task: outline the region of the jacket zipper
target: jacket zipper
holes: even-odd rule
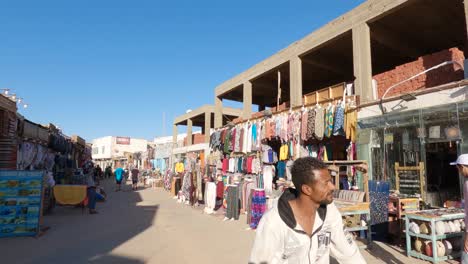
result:
[[[310,239],[310,245],[308,255],[309,260],[309,264],[312,264],[310,256],[311,251],[312,247],[312,243],[313,235]]]

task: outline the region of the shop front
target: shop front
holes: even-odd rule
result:
[[[374,180],[391,181],[391,188],[403,196],[422,198],[426,205],[436,207],[442,207],[449,201],[461,201],[463,194],[463,178],[459,176],[456,168],[450,164],[459,154],[468,152],[467,138],[468,134],[468,101],[453,103],[404,111],[396,111],[359,120],[358,152],[360,157],[369,161],[371,176]]]

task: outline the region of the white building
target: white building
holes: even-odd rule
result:
[[[104,168],[109,165],[114,168],[120,166],[126,166],[129,162],[133,162],[133,154],[139,152],[146,152],[148,149],[148,141],[144,139],[139,139],[127,137],[108,136],[93,140],[92,153],[92,157],[94,162]]]

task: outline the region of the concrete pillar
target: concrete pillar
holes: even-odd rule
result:
[[[187,146],[191,146],[192,144],[192,131],[193,123],[192,119],[189,118],[187,121]]]
[[[204,125],[205,143],[209,143],[210,142],[210,138],[211,120],[211,113],[212,112],[208,111],[206,112],[205,113],[205,123]]]
[[[215,96],[215,120],[214,124],[215,128],[218,128],[223,126],[223,115],[222,110],[223,106],[221,97]]]
[[[252,113],[252,83],[249,81],[248,81],[243,84],[243,109],[242,118],[244,119],[248,119],[251,117]]]
[[[178,129],[178,127],[175,123],[173,126],[173,147],[176,147],[177,143]]]
[[[302,105],[302,96],[303,92],[302,81],[302,63],[301,59],[297,56],[290,60],[290,107],[294,107]]]
[[[360,102],[367,102],[372,100],[372,67],[371,52],[370,31],[369,27],[367,23],[363,23],[358,25],[352,29],[353,47],[353,59],[355,82],[355,93],[360,96]]]

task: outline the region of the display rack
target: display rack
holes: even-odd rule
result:
[[[441,261],[445,261],[455,259],[461,257],[461,251],[453,252],[446,256],[437,256],[437,241],[440,240],[447,239],[455,237],[463,237],[464,232],[449,233],[442,235],[437,235],[435,226],[437,221],[447,221],[459,219],[464,219],[465,215],[464,212],[448,214],[444,214],[439,216],[432,215],[431,213],[437,210],[426,210],[424,211],[410,212],[406,213],[405,227],[406,233],[406,244],[407,256],[422,259],[433,263],[437,263]],[[411,237],[421,238],[432,242],[432,257],[412,249]],[[423,221],[430,223],[430,234],[417,234],[409,231],[409,226],[411,220]],[[436,209],[440,211],[445,209]]]
[[[325,163],[331,168],[332,166],[339,167],[343,167],[354,166],[358,171],[362,172],[363,178],[364,192],[363,190],[364,195],[362,200],[357,201],[350,199],[344,198],[339,198],[335,199],[335,203],[338,208],[344,220],[348,216],[352,216],[359,217],[359,219],[365,219],[367,225],[365,226],[358,225],[351,227],[347,227],[346,230],[350,232],[356,232],[365,231],[367,244],[359,248],[368,248],[372,241],[371,222],[370,207],[369,188],[368,184],[367,163],[366,161],[357,160],[355,161],[326,161]],[[337,191],[339,191],[339,173],[337,173],[334,180]],[[357,193],[357,191],[344,191],[351,193]]]
[[[407,213],[415,211],[419,211],[419,207],[420,199],[418,198],[405,198],[393,196],[391,195],[389,198],[389,202],[393,204],[394,210],[389,210],[389,234],[396,238],[400,240],[404,238],[403,234],[405,229],[404,224],[404,218]]]
[[[395,165],[395,181],[396,189],[402,194],[414,195],[415,193],[419,193],[424,200],[425,197],[425,182],[424,177],[425,167],[423,162],[419,162],[419,166],[400,166],[398,162]]]

